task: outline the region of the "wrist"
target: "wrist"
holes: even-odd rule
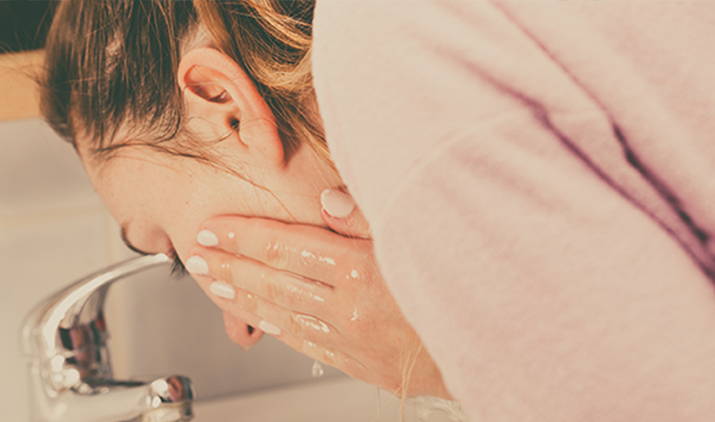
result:
[[[455,400],[449,391],[444,381],[440,370],[427,352],[423,350],[423,354],[419,360],[413,371],[409,381],[406,397],[425,396],[429,396],[447,400]]]

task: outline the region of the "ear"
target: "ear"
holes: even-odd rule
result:
[[[246,153],[263,159],[276,166],[284,166],[284,150],[272,112],[252,81],[237,62],[216,49],[203,47],[191,50],[182,57],[179,65],[177,79],[184,96],[191,117],[198,117],[202,120],[209,123],[224,135],[228,133]]]

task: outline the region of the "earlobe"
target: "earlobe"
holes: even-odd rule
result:
[[[180,63],[177,74],[177,80],[182,91],[190,113],[200,115],[204,121],[208,121],[226,130],[237,131],[237,139],[248,149],[248,153],[257,153],[274,165],[284,166],[284,149],[278,133],[273,114],[254,84],[238,63],[228,56],[213,48],[197,48],[185,54]]]

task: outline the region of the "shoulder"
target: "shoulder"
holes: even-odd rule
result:
[[[512,113],[523,114],[525,110],[519,98],[507,94],[486,75],[499,72],[498,66],[506,66],[520,55],[520,49],[534,46],[512,41],[507,34],[515,29],[489,2],[453,0],[410,1],[402,0],[384,2],[369,1],[318,1],[315,14],[313,63],[314,83],[331,153],[342,176],[372,223],[380,219],[382,206],[394,196],[397,184],[421,161],[425,160],[457,133],[471,130],[483,122]]]

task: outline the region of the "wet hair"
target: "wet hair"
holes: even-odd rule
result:
[[[301,144],[306,144],[331,164],[313,89],[310,60],[314,0],[172,1],[168,0],[67,0],[59,3],[47,37],[44,70],[40,80],[40,109],[45,119],[60,136],[76,147],[79,136],[91,140],[90,148],[98,157],[107,156],[123,146],[141,144],[174,154],[202,158],[206,158],[188,143],[167,142],[178,139],[189,140],[183,96],[177,81],[177,72],[183,49],[200,27],[208,32],[213,46],[239,63],[254,83],[275,117],[278,131],[288,160]],[[121,130],[122,142],[117,139]]]

